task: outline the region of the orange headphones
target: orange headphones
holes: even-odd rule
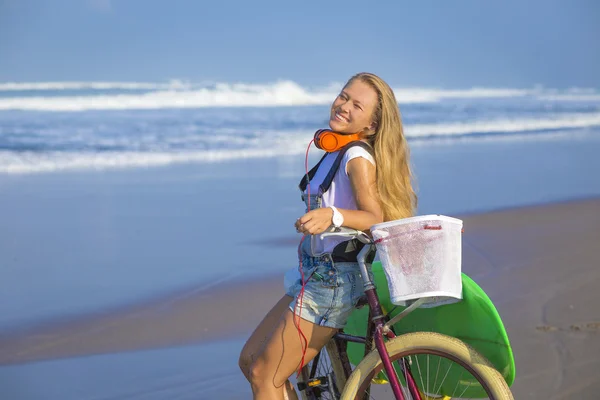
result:
[[[331,130],[327,129],[321,129],[315,132],[314,138],[314,142],[316,147],[327,152],[334,152],[339,150],[349,143],[354,141],[361,140],[360,133],[350,134],[346,134],[335,132]]]

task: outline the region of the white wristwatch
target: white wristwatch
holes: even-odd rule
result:
[[[336,207],[332,206],[328,206],[333,210],[333,213],[332,222],[335,227],[338,228],[342,226],[344,221],[343,215],[338,211]]]

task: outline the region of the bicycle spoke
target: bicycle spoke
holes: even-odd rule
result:
[[[426,379],[427,383],[427,389],[426,393],[430,393],[429,390],[429,354],[427,354],[427,375]]]
[[[451,363],[450,366],[447,371],[438,389],[438,391],[441,391],[441,389],[451,369],[454,364]],[[436,392],[437,394],[437,391]]]
[[[455,397],[455,393],[461,381],[462,375],[463,377],[464,370],[465,369],[463,369],[458,379],[455,387],[452,393],[451,397]]]
[[[433,386],[434,392],[437,396],[438,392],[434,390],[437,384],[437,381],[440,368],[441,361],[441,357],[438,357],[438,366],[437,368],[435,380]],[[440,387],[441,389],[441,386]]]
[[[412,399],[412,393],[411,395],[410,390],[407,383],[406,385],[402,387],[403,395],[405,395],[406,399]],[[406,376],[405,379],[406,381]]]
[[[420,367],[419,363],[418,356],[415,356],[414,358],[416,361],[419,372],[420,379],[421,383],[421,387],[424,388],[423,379],[423,378]]]
[[[469,384],[458,397],[458,398],[462,398],[462,397],[466,391],[467,391],[469,387],[471,387],[472,382],[469,382]]]
[[[409,393],[410,394],[407,387],[406,388],[402,385],[400,385],[401,390],[403,395],[407,400],[408,398]],[[404,360],[403,358],[398,361],[398,364],[402,371],[404,371],[403,364],[404,366]],[[396,368],[394,368],[394,372],[398,380],[398,382],[401,382],[400,378],[397,372]],[[406,382],[406,378],[405,376],[405,380]]]

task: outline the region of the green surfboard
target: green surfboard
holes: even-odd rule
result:
[[[397,335],[413,332],[435,332],[454,337],[470,345],[491,362],[503,376],[509,386],[514,382],[515,370],[514,359],[507,334],[498,312],[485,292],[471,279],[462,273],[463,301],[431,308],[418,308],[393,326]],[[457,383],[466,384],[463,397],[479,398],[487,396],[477,382],[465,383],[465,376],[470,376],[459,367],[452,369],[439,393],[449,395],[455,391]],[[393,305],[390,301],[388,284],[380,262],[374,262],[372,268],[378,295],[384,312],[390,314],[390,318],[401,312],[406,307]],[[343,332],[353,335],[366,336],[368,306],[353,311]],[[364,345],[348,342],[348,355],[351,363],[357,365],[364,356]],[[431,367],[430,378],[433,383],[433,371],[438,368],[440,360],[435,360],[435,368]],[[441,365],[440,371],[446,371],[449,365]]]

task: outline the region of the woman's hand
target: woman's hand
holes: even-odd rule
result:
[[[295,225],[297,232],[302,233],[306,235],[310,234],[311,235],[323,233],[332,225],[333,211],[330,207],[325,208],[320,208],[310,211],[304,215],[295,222]]]

